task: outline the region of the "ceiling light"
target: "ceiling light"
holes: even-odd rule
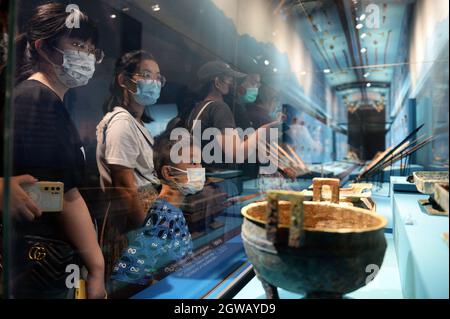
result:
[[[364,74],[364,78],[365,78],[369,77],[370,73],[368,72]]]
[[[369,89],[372,85],[370,82],[366,84],[366,85]]]
[[[154,12],[157,12],[161,10],[159,4],[155,4],[157,5],[154,5],[151,7]]]
[[[361,39],[363,39],[368,35],[366,33],[362,33],[361,35]]]
[[[356,25],[356,29],[360,30],[361,29],[365,26],[364,25],[360,23]]]
[[[325,69],[322,71],[326,74],[332,73],[331,72],[331,70],[329,69]]]
[[[364,21],[366,18],[366,16],[367,15],[363,14],[359,17],[359,21]]]
[[[276,69],[275,67],[273,70],[274,73],[277,73],[278,71],[277,67]]]
[[[367,49],[366,48],[362,48],[361,51],[361,53],[366,53],[367,51]]]
[[[123,8],[122,9],[123,12],[127,12],[131,9],[129,7],[125,7]]]
[[[264,63],[266,66],[270,65],[270,61],[269,60],[265,60]]]
[[[116,14],[112,14],[109,16],[113,19],[115,19],[117,17]]]

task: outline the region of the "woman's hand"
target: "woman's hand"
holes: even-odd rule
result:
[[[263,128],[270,128],[276,126],[277,126],[287,119],[286,115],[280,112],[277,117],[277,119],[262,126],[260,127]]]
[[[90,274],[88,274],[87,285],[87,299],[105,299],[106,297],[106,292],[105,288],[103,272],[101,272],[97,274],[96,273]]]
[[[11,178],[10,196],[10,212],[13,219],[20,220],[32,221],[34,220],[42,215],[42,212],[22,187],[24,185],[37,183],[37,179],[29,175],[22,175],[20,176],[16,176]],[[4,180],[2,177],[0,180],[0,203],[3,207],[4,184]]]

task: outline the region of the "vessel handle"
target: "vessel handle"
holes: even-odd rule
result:
[[[291,204],[291,218],[289,232],[289,247],[298,248],[304,244],[304,197],[300,192],[286,191],[277,191],[268,191],[267,219],[266,230],[266,238],[273,243],[280,243],[279,215],[278,206],[280,200],[289,201]]]
[[[313,201],[318,202],[322,201],[323,200],[322,195],[323,186],[326,185],[330,186],[331,190],[331,202],[337,204],[339,204],[340,194],[340,180],[338,179],[326,178],[314,178],[313,181]]]

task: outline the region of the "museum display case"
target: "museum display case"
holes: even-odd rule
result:
[[[82,0],[60,1],[20,0],[1,1],[0,46],[1,64],[2,132],[2,248],[0,263],[3,276],[2,290],[4,298],[212,299],[317,298],[367,298],[371,299],[448,298],[448,258],[449,32],[449,2],[442,0],[347,0],[325,1],[283,0]]]

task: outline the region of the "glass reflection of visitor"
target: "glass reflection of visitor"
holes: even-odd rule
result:
[[[188,163],[174,164],[171,159],[170,153],[175,141],[171,141],[168,134],[164,134],[155,141],[155,169],[162,183],[162,189],[157,199],[149,210],[142,227],[128,234],[129,244],[113,268],[112,280],[132,284],[149,285],[160,268],[170,263],[185,260],[192,253],[192,239],[183,212],[180,208],[185,201],[186,196],[193,195],[203,190],[206,178],[205,171],[200,164]]]
[[[97,126],[97,164],[101,179],[101,187],[112,201],[103,220],[100,238],[106,261],[106,274],[109,275],[113,265],[126,244],[125,234],[130,230],[141,226],[146,218],[148,210],[157,196],[160,183],[155,173],[153,160],[154,154],[153,150],[154,140],[145,125],[152,121],[149,110],[157,101],[160,96],[160,92],[166,81],[160,72],[159,65],[151,54],[141,50],[126,53],[117,61],[113,80],[110,87],[110,97],[105,104],[104,108],[107,113]]]
[[[65,271],[67,264],[77,264],[76,254],[80,256],[88,271],[87,282],[87,298],[104,298],[104,260],[98,244],[95,230],[86,204],[79,192],[79,187],[83,185],[83,174],[85,163],[85,157],[77,129],[63,103],[64,97],[69,89],[86,85],[93,76],[96,63],[100,63],[103,57],[102,51],[96,49],[97,29],[86,15],[79,11],[80,28],[67,29],[66,22],[68,15],[65,5],[57,3],[49,3],[37,7],[17,41],[18,83],[14,90],[13,106],[14,110],[14,175],[30,174],[40,180],[60,182],[64,183],[64,200],[62,213],[46,213],[32,222],[15,222],[12,241],[11,284],[11,296],[15,298],[69,298],[74,291],[66,286],[65,280],[67,275]],[[29,254],[35,246],[46,250],[45,263]]]
[[[318,153],[319,155],[322,151],[322,146],[320,143],[320,139],[316,140],[312,137],[311,133],[305,125],[305,120],[301,118],[297,117],[293,117],[292,121],[286,134],[289,135],[291,141],[295,150],[300,157],[307,163],[311,164]]]

